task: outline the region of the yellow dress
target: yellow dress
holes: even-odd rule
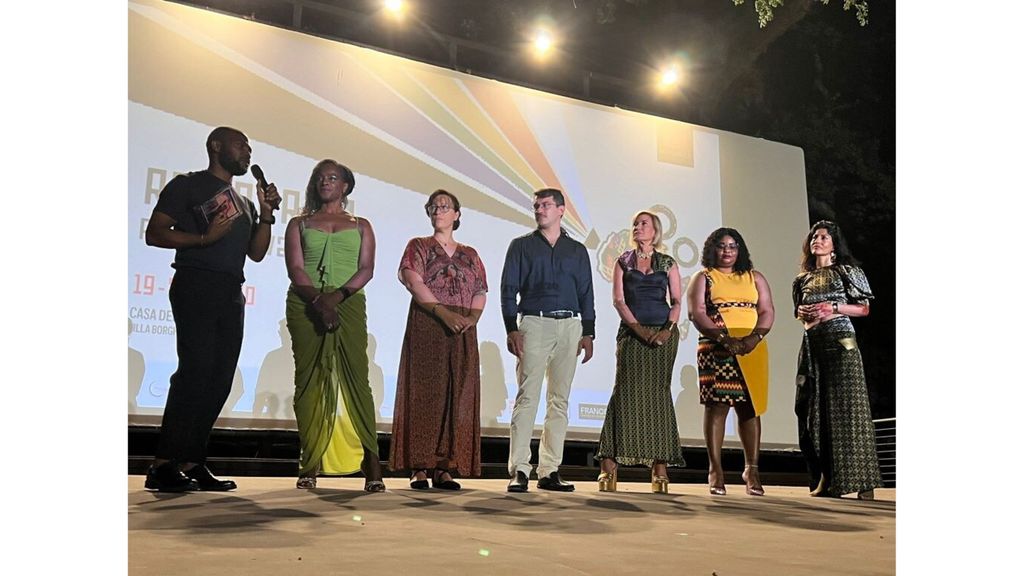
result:
[[[761,342],[748,354],[716,360],[712,351],[718,344],[702,337],[698,352],[698,367],[701,373],[701,403],[709,401],[725,402],[731,405],[749,400],[757,416],[767,410],[768,390],[768,348],[766,340]],[[739,338],[750,334],[758,321],[757,305],[758,295],[753,273],[725,274],[713,268],[704,270],[707,281],[706,301],[709,305],[708,314],[714,321],[717,314],[730,336]],[[739,375],[726,366],[734,361],[739,365]]]

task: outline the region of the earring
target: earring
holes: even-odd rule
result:
[[[831,263],[835,263],[836,256],[834,251],[830,253],[830,255]]]

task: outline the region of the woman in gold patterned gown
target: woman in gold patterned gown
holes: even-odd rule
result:
[[[800,445],[808,466],[810,495],[838,497],[855,492],[861,500],[873,498],[873,489],[883,485],[875,445],[874,429],[861,356],[850,317],[868,316],[870,300],[874,297],[865,275],[848,249],[838,225],[829,221],[819,221],[813,225],[803,245],[803,272],[794,279],[793,293],[794,314],[803,322],[805,333],[798,361],[796,407]]]
[[[366,300],[362,289],[373,275],[375,248],[374,231],[367,220],[354,216],[345,210],[347,196],[353,192],[354,177],[350,169],[333,160],[323,160],[316,165],[308,183],[304,212],[289,222],[285,237],[285,259],[291,284],[286,303],[286,319],[291,338],[296,371],[294,405],[300,440],[300,451],[298,488],[315,488],[317,475],[343,475],[362,471],[366,478],[364,489],[369,492],[384,492],[378,453],[374,405],[368,375]]]
[[[721,456],[727,416],[730,406],[736,410],[740,438],[744,453],[745,465],[742,477],[749,495],[762,496],[764,491],[760,481],[758,466],[761,430],[760,415],[767,409],[768,371],[767,343],[762,341],[773,325],[774,311],[770,289],[765,277],[754,269],[747,246],[739,232],[731,228],[719,228],[705,240],[701,263],[705,268],[692,276],[687,293],[690,319],[701,334],[698,343],[698,366],[701,403],[705,405],[704,432],[709,461],[709,492],[714,495],[724,495],[726,491]]]

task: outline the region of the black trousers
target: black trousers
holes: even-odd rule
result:
[[[162,420],[160,439],[156,457],[162,459],[199,463],[205,462],[209,434],[230,392],[242,342],[244,321],[244,301],[239,280],[228,274],[192,269],[180,269],[175,275],[169,291],[169,297],[176,328],[178,367],[170,379],[170,386]]]

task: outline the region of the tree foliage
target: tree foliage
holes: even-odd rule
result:
[[[783,0],[754,0],[754,5],[760,27],[765,28],[774,17],[774,9],[783,6]],[[843,7],[844,11],[849,11],[852,7],[856,12],[856,17],[861,26],[866,26],[868,23],[868,2],[865,0],[843,0]],[[733,0],[734,4],[738,6],[744,4],[746,0]],[[823,5],[828,5],[831,0],[819,0]]]

